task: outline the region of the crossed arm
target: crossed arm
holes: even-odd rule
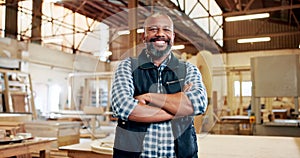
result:
[[[169,120],[176,116],[184,116],[192,114],[194,110],[191,102],[184,92],[177,92],[179,93],[170,94],[148,93],[135,97],[139,102],[132,112],[129,116],[129,120],[140,122],[156,122]],[[184,91],[188,91],[191,88],[192,84],[191,84],[184,86]],[[151,104],[151,106],[150,106],[146,104]]]
[[[195,115],[201,114],[205,112],[207,105],[207,100],[205,87],[202,81],[201,75],[197,68],[197,67],[191,65],[187,66],[187,72],[189,72],[186,77],[186,83],[193,83],[191,84],[187,84],[182,91],[174,94],[169,94],[147,93],[133,98],[134,90],[131,70],[130,59],[128,59],[120,64],[119,69],[117,69],[114,82],[112,88],[112,107],[114,114],[114,116],[125,120],[130,120],[138,122],[157,122],[169,120],[175,117],[190,115],[192,114]]]

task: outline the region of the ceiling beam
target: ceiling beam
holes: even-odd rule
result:
[[[246,11],[250,8],[254,1],[255,0],[250,0],[252,1],[248,2],[244,10],[245,11]]]
[[[86,3],[105,13],[109,16],[107,17],[112,17],[116,18],[116,21],[120,22],[118,23],[122,22],[126,24],[126,23],[123,18],[122,18],[118,16],[112,16],[117,14],[114,14],[116,13],[111,12],[99,5],[93,5],[95,4],[91,1],[87,1]]]
[[[225,17],[235,16],[247,14],[252,14],[257,13],[270,12],[282,10],[287,10],[300,8],[300,4],[296,4],[298,5],[289,5],[277,7],[271,7],[258,9],[248,10],[239,11],[226,13],[223,13],[222,16]]]

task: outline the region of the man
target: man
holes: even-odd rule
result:
[[[189,63],[181,62],[172,54],[171,48],[174,42],[175,35],[173,26],[173,22],[170,17],[164,14],[157,13],[152,15],[145,20],[144,27],[143,41],[146,47],[137,58],[128,58],[121,62],[116,71],[112,89],[112,107],[115,117],[118,117],[118,125],[116,129],[116,133],[114,145],[114,152],[113,157],[118,158],[122,158],[126,157],[131,158],[137,157],[156,158],[182,157],[186,158],[193,157],[197,157],[198,150],[195,130],[193,124],[193,116],[205,113],[207,105],[207,94],[199,71],[196,67]]]

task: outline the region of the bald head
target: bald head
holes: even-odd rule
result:
[[[160,13],[155,13],[146,18],[145,22],[144,23],[144,28],[148,27],[152,25],[154,21],[156,21],[160,19],[162,19],[170,25],[173,31],[173,22],[171,18],[166,14]]]

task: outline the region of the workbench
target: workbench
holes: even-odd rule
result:
[[[211,132],[215,134],[219,134],[244,135],[252,135],[252,126],[250,122],[250,117],[248,116],[237,115],[233,116],[224,116],[220,117],[219,121],[217,121],[215,126],[214,127]]]
[[[101,158],[112,158],[112,155],[103,154],[95,152],[92,151],[91,146],[92,141],[86,141],[79,144],[70,145],[66,146],[59,147],[59,150],[68,152],[67,153],[67,156],[74,158],[96,158],[94,157]]]
[[[99,121],[98,122],[100,126],[100,121],[96,119],[98,118],[96,117],[101,116],[107,116],[112,115],[112,112],[106,112],[94,111],[94,113],[90,111],[82,111],[66,110],[62,110],[58,112],[52,112],[52,115],[57,117],[61,119],[64,118],[76,118],[80,120],[85,120],[89,124],[91,131],[90,136],[93,140],[97,138],[96,133],[96,122]],[[82,135],[85,137],[87,136]]]
[[[23,142],[8,144],[0,145],[0,158],[16,156],[21,155],[29,155],[34,152],[38,152],[40,158],[46,158],[46,151],[50,151],[50,149],[52,145],[52,143],[56,141],[56,138],[45,138],[37,137],[35,138],[23,141]]]

